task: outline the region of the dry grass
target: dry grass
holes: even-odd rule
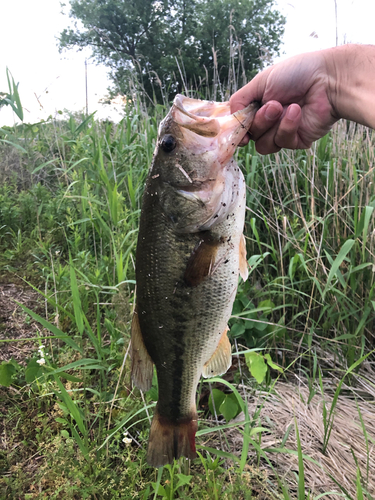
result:
[[[28,288],[12,283],[0,283],[0,340],[4,340],[11,339],[11,342],[0,342],[0,361],[8,361],[12,358],[21,363],[35,351],[38,345],[36,340],[30,341],[20,339],[34,338],[42,335],[41,326],[37,323],[29,318],[16,302],[21,303],[35,312],[40,312],[40,295],[36,292]]]
[[[325,403],[328,413],[333,399],[332,391],[327,390],[322,396],[320,388],[308,405],[309,393],[308,385],[299,379],[297,384],[280,382],[276,384],[273,392],[258,392],[249,405],[249,414],[253,416],[261,405],[260,425],[269,429],[269,434],[263,432],[261,442],[262,449],[279,448],[286,433],[291,429],[284,448],[297,451],[297,443],[294,424],[297,423],[301,442],[302,452],[316,462],[304,459],[306,491],[310,490],[314,495],[326,493],[325,498],[338,498],[342,494],[330,475],[354,498],[357,498],[356,484],[358,464],[366,489],[371,495],[375,495],[375,430],[374,426],[375,418],[374,389],[364,397],[358,398],[352,394],[344,396],[340,395],[334,411],[333,427],[326,453],[322,453],[325,430],[323,420],[323,407]],[[296,491],[298,468],[298,454],[266,452],[267,456],[274,465],[280,477],[285,479],[290,486],[292,496]],[[237,432],[230,432],[230,440],[237,449],[242,450],[242,435]],[[367,455],[366,440],[360,420],[358,409],[359,407],[367,435],[369,450]],[[374,374],[368,364],[366,378],[374,381]],[[244,419],[239,414],[238,419]],[[263,467],[269,468],[265,463]]]

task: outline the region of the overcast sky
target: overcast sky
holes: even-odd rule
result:
[[[60,0],[2,0],[1,5],[0,44],[0,91],[7,92],[6,67],[10,69],[16,81],[20,82],[19,89],[25,112],[25,122],[35,122],[54,114],[59,110],[82,110],[85,106],[85,58],[90,55],[90,51],[84,52],[69,51],[59,54],[55,37],[70,23],[69,16],[61,14]],[[287,19],[281,58],[285,58],[298,53],[330,47],[336,44],[335,0],[277,0],[277,5]],[[375,44],[375,0],[337,0],[338,15],[337,20],[339,44],[350,42]],[[98,103],[99,99],[105,96],[108,83],[105,67],[95,65],[89,61],[88,74],[89,112],[98,111],[99,117],[116,116],[112,108]],[[13,113],[4,106],[0,112],[0,125],[15,123]]]

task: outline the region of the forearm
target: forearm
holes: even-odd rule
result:
[[[329,98],[338,118],[344,118],[370,127],[375,129],[375,46],[369,45],[355,45],[349,44],[324,51],[327,65],[327,70],[329,77]]]

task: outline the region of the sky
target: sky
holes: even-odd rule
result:
[[[121,118],[121,107],[113,105],[102,106],[98,101],[105,96],[110,82],[107,77],[107,69],[103,66],[98,66],[89,59],[90,50],[80,52],[72,50],[59,53],[56,38],[62,30],[71,24],[68,14],[68,6],[63,9],[67,15],[63,15],[59,0],[0,0],[1,10],[0,33],[0,91],[7,92],[6,67],[11,71],[16,82],[19,82],[19,90],[24,110],[24,120],[31,124],[64,110],[75,111],[82,111],[86,106],[85,87],[85,59],[88,59],[88,103],[89,113],[97,111],[96,117],[104,118],[111,117],[116,120]],[[336,45],[336,29],[335,0],[276,0],[277,7],[287,18],[280,60],[299,53],[328,48]],[[337,17],[338,45],[346,42],[375,44],[375,31],[373,27],[375,16],[375,0],[337,0]],[[0,112],[0,125],[12,125],[15,121],[15,117],[9,107],[3,107]]]

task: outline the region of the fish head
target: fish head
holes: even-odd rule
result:
[[[224,219],[234,202],[237,179],[242,175],[232,158],[235,150],[249,129],[259,105],[254,102],[244,109],[231,114],[229,102],[220,103],[189,98],[181,95],[177,95],[169,112],[159,126],[158,139],[150,177],[158,183],[159,195],[164,212],[175,225],[175,230],[183,232],[194,232],[209,229]]]

